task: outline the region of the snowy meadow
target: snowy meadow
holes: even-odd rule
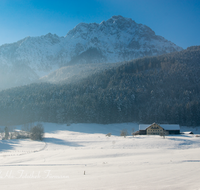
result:
[[[27,189],[31,190],[33,189],[52,190],[57,189],[62,190],[70,190],[75,189],[79,190],[109,189],[122,190],[153,189],[166,190],[170,189],[193,190],[200,190],[200,137],[196,134],[200,134],[200,128],[181,127],[181,132],[192,131],[194,135],[186,133],[178,135],[170,135],[165,137],[144,135],[136,136],[132,136],[131,133],[138,130],[138,124],[134,123],[112,124],[107,125],[95,124],[72,124],[68,126],[64,124],[43,123],[45,134],[43,141],[33,141],[29,139],[0,140],[0,188],[5,190],[18,189],[23,190]],[[120,136],[120,132],[125,128],[129,134],[126,137]],[[16,126],[17,129],[21,129],[21,126]],[[111,133],[110,137],[105,134]]]

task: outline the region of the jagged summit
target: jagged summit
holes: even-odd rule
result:
[[[160,36],[157,36],[154,31],[147,26],[141,24],[137,24],[136,22],[129,18],[125,18],[121,16],[114,16],[107,20],[108,21],[103,21],[99,24],[95,23],[80,23],[66,35],[65,40],[67,41],[72,53],[73,57],[79,56],[82,53],[88,50],[92,47],[94,50],[94,48],[102,55],[101,60],[91,60],[93,62],[112,62],[128,60],[140,57],[146,56],[159,55],[165,53],[169,53],[175,51],[179,51],[183,49],[170,42]],[[85,60],[88,62],[90,60]]]
[[[136,24],[135,21],[130,18],[126,18],[120,15],[116,16],[113,16],[105,22],[108,22],[106,23],[119,24],[130,24],[131,23]]]
[[[60,37],[55,34],[49,33],[45,35],[37,37],[27,37],[15,43],[0,46],[0,68],[2,71],[2,75],[4,81],[8,81],[7,79],[15,81],[15,85],[28,83],[53,71],[63,66],[86,63],[107,63],[124,61],[146,56],[153,56],[182,50],[182,48],[177,46],[173,43],[160,36],[157,36],[154,31],[147,26],[141,24],[137,24],[134,20],[119,15],[117,16],[113,16],[109,19],[100,23],[80,23],[67,33],[66,37]],[[24,75],[28,74],[28,76],[24,76],[20,80],[21,74],[15,79],[12,75],[16,73],[16,69],[21,72],[25,70],[29,70]],[[27,77],[27,81],[23,79]]]

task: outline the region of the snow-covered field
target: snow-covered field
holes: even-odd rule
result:
[[[167,190],[172,189],[179,190],[200,190],[200,136],[185,134],[168,136],[164,139],[159,136],[128,136],[125,138],[120,136],[120,131],[126,128],[130,134],[133,128],[138,131],[138,124],[129,123],[108,125],[92,124],[73,124],[69,126],[49,123],[44,123],[45,133],[44,141],[18,140],[0,140],[0,189],[5,190],[15,189],[26,190],[77,190],[105,190],[121,190],[125,189],[130,190],[157,190]],[[200,134],[200,128],[192,128],[182,127],[181,131],[192,131],[196,134]],[[106,136],[107,133],[112,133],[111,137]]]

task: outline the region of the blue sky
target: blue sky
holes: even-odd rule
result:
[[[44,35],[50,32],[59,36],[65,36],[69,30],[76,26],[79,22],[84,22],[88,23],[93,22],[99,23],[104,20],[108,19],[114,15],[121,15],[128,18],[132,18],[135,22],[147,25],[158,35],[160,35],[180,46],[184,48],[195,45],[200,45],[200,0],[68,0],[0,0],[0,45],[7,43],[15,42],[28,36],[39,36]]]

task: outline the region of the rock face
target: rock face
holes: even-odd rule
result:
[[[129,18],[125,18],[121,16],[114,16],[106,21],[102,21],[100,24],[94,23],[80,23],[73,29],[69,31],[65,37],[60,37],[54,34],[50,34],[38,37],[27,37],[15,43],[7,44],[0,46],[0,75],[1,73],[0,80],[5,81],[0,87],[1,89],[30,83],[47,74],[63,66],[87,63],[107,63],[125,61],[141,57],[148,56],[158,55],[182,50],[182,48],[177,46],[171,42],[160,36],[155,35],[155,32],[145,25],[139,24]]]
[[[158,55],[175,51],[179,51],[183,49],[179,47],[160,36],[155,35],[155,32],[148,27],[144,25],[137,23],[131,19],[120,16],[114,16],[106,21],[101,22],[100,24],[92,23],[89,24],[81,23],[78,25],[65,36],[65,44],[68,44],[68,50],[66,54],[69,62],[77,62],[81,63],[86,62],[115,62],[129,60],[136,58],[147,56]]]

